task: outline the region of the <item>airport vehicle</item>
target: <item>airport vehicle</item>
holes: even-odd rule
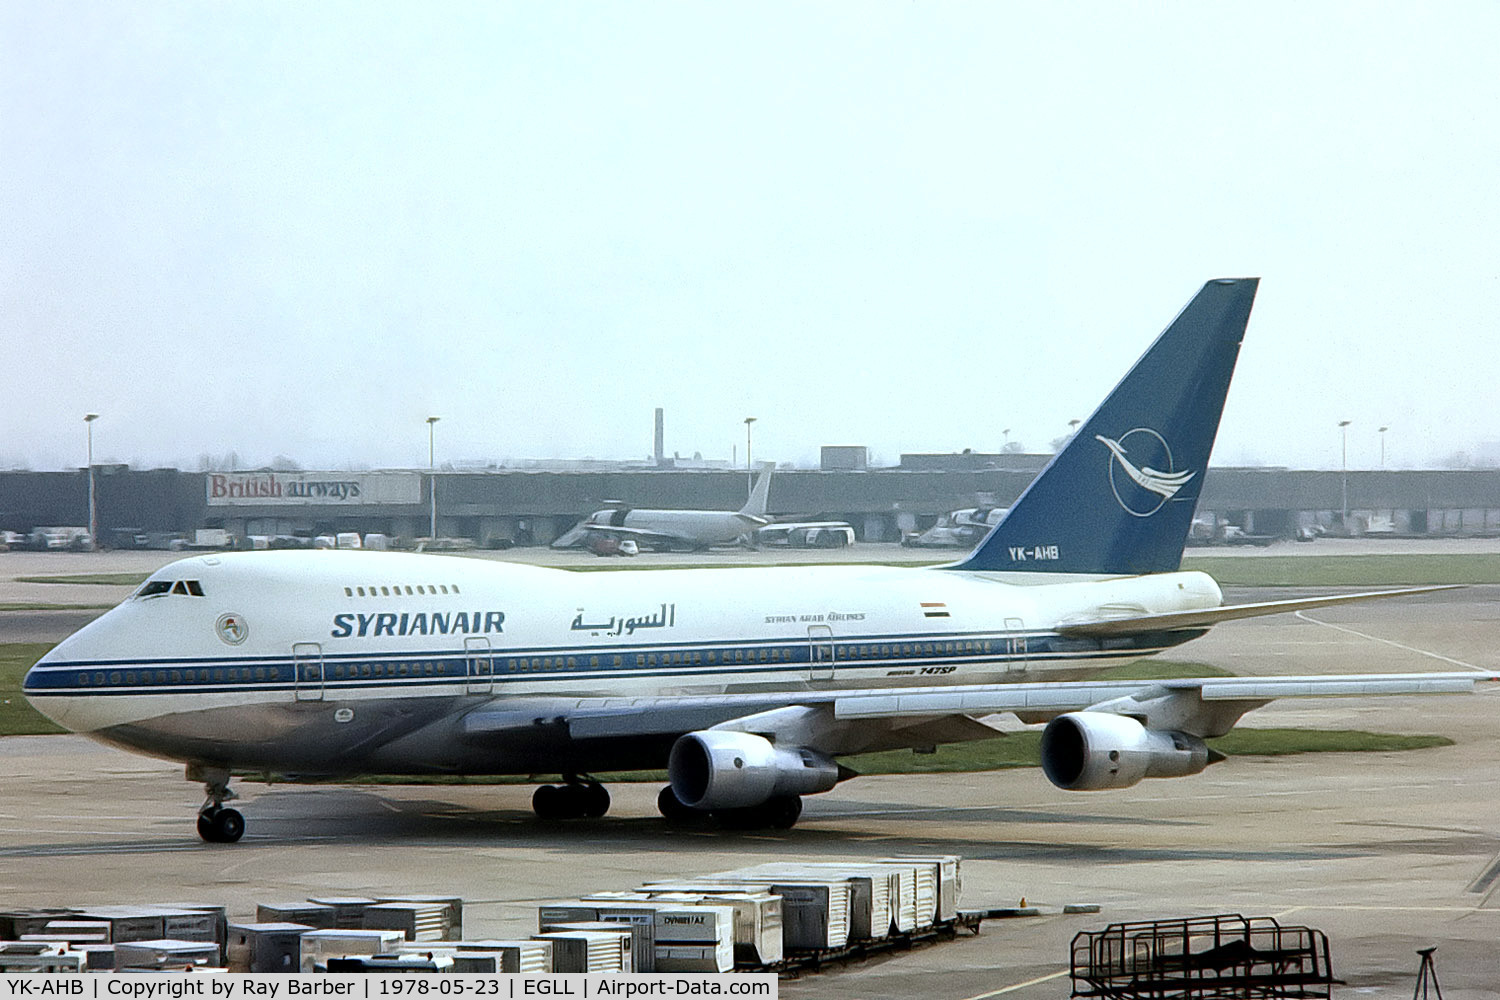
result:
[[[853,776],[837,759],[866,750],[923,747],[996,735],[978,716],[1005,711],[1048,724],[1042,742],[1044,774],[1059,787],[1078,791],[1128,787],[1144,778],[1195,775],[1218,758],[1203,740],[1227,732],[1245,713],[1278,697],[1472,692],[1479,673],[1090,681],[1101,666],[1178,646],[1224,621],[1442,588],[1421,588],[1225,606],[1218,585],[1203,572],[1179,572],[1181,554],[1258,282],[1251,278],[1207,283],[972,553],[947,567],[805,566],[586,573],[423,554],[293,551],[194,556],[161,568],[130,598],[55,647],[27,673],[23,691],[36,708],[65,727],[132,750],[185,762],[188,778],[206,785],[198,832],[209,841],[235,841],[244,833],[244,817],[226,805],[233,768],[292,775],[560,773],[565,783],[538,788],[533,805],[543,817],[602,815],[610,796],[589,772],[666,766],[671,781],[657,802],[668,818],[710,812],[735,825],[792,826],[806,796]]]
[[[628,539],[659,550],[683,549],[699,551],[714,545],[738,544],[770,520],[766,516],[771,470],[767,467],[757,476],[747,503],[738,511],[677,510],[667,509],[634,509],[624,506],[597,511],[553,542],[553,548],[569,548],[599,538]]]
[[[975,507],[956,510],[940,516],[938,522],[925,531],[906,533],[900,543],[908,547],[952,548],[971,548],[1003,519],[1008,509],[996,507]]]

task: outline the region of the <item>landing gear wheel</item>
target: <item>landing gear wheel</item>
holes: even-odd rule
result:
[[[552,820],[564,818],[563,789],[557,786],[549,785],[543,785],[535,790],[532,800],[532,806],[535,813],[539,818],[546,820]]]
[[[672,788],[669,784],[660,790],[657,800],[657,807],[662,816],[667,820],[669,824],[680,825],[691,822],[701,815],[700,811],[692,809],[681,802],[675,794]]]
[[[607,812],[611,803],[609,793],[602,784],[592,783],[579,786],[583,791],[583,805],[582,816],[590,818],[598,818],[604,816]]]
[[[215,808],[199,814],[197,821],[197,829],[200,836],[204,841],[212,843],[235,843],[241,839],[245,830],[245,822],[243,817],[237,810],[230,808]]]
[[[791,829],[799,819],[802,809],[801,796],[791,795],[771,799],[761,807],[766,825],[774,829]]]

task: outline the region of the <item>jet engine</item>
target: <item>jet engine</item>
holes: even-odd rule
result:
[[[1064,714],[1050,721],[1043,733],[1041,744],[1042,767],[1048,779],[1061,789],[1087,791],[1130,787],[1147,777],[1177,777],[1200,773],[1210,764],[1225,758],[1208,748],[1202,739],[1181,732],[1149,730],[1133,718],[1108,713],[1087,711]]]
[[[672,791],[683,806],[703,810],[737,809],[758,806],[774,798],[828,791],[839,781],[839,766],[827,755],[803,748],[779,748],[761,736],[737,731],[707,730],[687,733],[675,742],[669,756],[668,773]]]

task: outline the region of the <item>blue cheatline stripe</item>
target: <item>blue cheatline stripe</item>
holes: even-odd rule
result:
[[[124,680],[78,685],[78,667],[50,665],[45,672],[46,685],[32,683],[29,675],[26,692],[71,697],[160,694],[278,692],[318,689],[337,691],[441,686],[505,685],[534,680],[553,683],[583,679],[653,678],[678,679],[685,677],[782,673],[818,663],[802,662],[719,664],[670,669],[626,667],[555,668],[535,671],[509,671],[480,675],[453,673],[396,677],[329,678],[325,667],[323,679],[310,678],[300,686],[284,675],[255,682],[227,681],[129,683]],[[955,656],[860,660],[848,659],[825,661],[835,671],[853,668],[882,669],[986,664],[1027,663],[1100,660],[1148,656],[1168,646],[1112,650],[1042,651],[1006,656],[978,653]],[[373,663],[397,662],[411,657],[393,658],[365,657]],[[83,673],[98,671],[98,664]]]

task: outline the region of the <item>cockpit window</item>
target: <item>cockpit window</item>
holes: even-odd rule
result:
[[[200,597],[205,596],[200,582],[195,580],[181,580],[177,581],[157,580],[152,580],[146,582],[134,596],[141,599],[161,596],[167,594]]]

